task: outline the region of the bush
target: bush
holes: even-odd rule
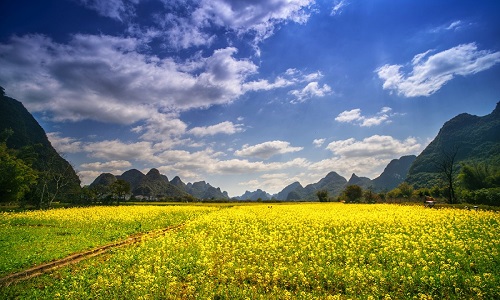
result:
[[[500,206],[500,188],[491,188],[487,189],[480,189],[475,191],[471,191],[469,195],[472,204],[482,204],[496,206]]]

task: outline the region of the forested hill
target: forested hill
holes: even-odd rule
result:
[[[455,164],[462,162],[472,162],[500,166],[500,101],[491,114],[481,117],[464,113],[453,118],[445,123],[434,140],[429,144],[413,163],[409,171],[406,181],[416,187],[431,187],[438,184],[441,175],[438,164],[453,156]]]
[[[43,182],[42,174],[50,175],[59,174],[64,175],[65,184],[63,190],[57,192],[61,194],[80,188],[80,180],[70,163],[60,156],[52,146],[46,135],[45,131],[23,105],[22,103],[5,95],[4,89],[0,87],[0,132],[6,140],[7,148],[21,150],[29,157],[30,163],[34,169],[40,172],[39,177],[39,183]]]

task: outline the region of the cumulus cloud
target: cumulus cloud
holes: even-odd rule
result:
[[[161,141],[170,140],[170,137],[176,137],[181,135],[186,132],[187,125],[183,121],[178,118],[178,114],[174,113],[164,113],[152,112],[144,124],[132,128],[132,132],[135,132],[141,134],[141,139],[151,141]]]
[[[262,161],[252,162],[246,159],[223,159],[227,154],[215,151],[209,147],[196,151],[191,151],[172,149],[162,143],[154,143],[147,141],[129,143],[118,140],[107,140],[81,143],[71,138],[62,137],[57,134],[52,134],[52,140],[57,140],[62,147],[74,147],[75,152],[86,153],[87,156],[104,160],[97,162],[86,163],[79,165],[83,170],[78,172],[84,184],[90,184],[101,172],[107,172],[119,175],[125,169],[132,167],[134,162],[139,162],[146,166],[156,167],[163,172],[178,175],[188,179],[195,180],[203,179],[200,174],[218,174],[223,175],[271,172],[293,168],[304,168],[310,165],[310,162],[303,158],[296,158],[290,161],[266,163]],[[282,145],[278,143],[273,150],[256,152],[254,156],[259,157],[281,153],[300,151],[301,147],[291,147],[286,143]],[[79,144],[72,145],[75,141]]]
[[[271,36],[279,25],[287,22],[306,23],[311,13],[314,0],[277,0],[273,1],[261,0],[256,1],[212,0],[190,1],[175,1],[163,0],[167,12],[157,13],[156,22],[165,36],[164,40],[169,46],[177,49],[209,45],[213,43],[217,36],[219,30],[225,30],[225,36],[232,35],[239,37],[243,36],[250,37],[252,44],[259,55],[258,43]]]
[[[243,159],[238,159],[222,160],[217,163],[211,170],[212,173],[223,174],[245,174],[263,172],[269,172],[273,171],[286,169],[291,168],[302,168],[307,167],[310,163],[306,159],[302,158],[297,158],[290,161],[284,162],[277,162],[267,163],[259,161],[255,162],[251,162],[247,160]]]
[[[337,122],[346,123],[350,123],[358,125],[362,127],[369,127],[391,122],[389,118],[395,114],[389,113],[393,110],[389,107],[383,107],[380,112],[379,112],[374,116],[369,117],[361,115],[361,109],[354,109],[340,113],[335,119]]]
[[[81,152],[82,142],[77,140],[77,139],[69,137],[61,137],[59,132],[48,132],[47,136],[53,147],[60,153],[76,153]]]
[[[378,176],[392,159],[420,152],[425,145],[421,145],[415,138],[410,137],[404,140],[399,140],[389,136],[374,135],[361,140],[357,140],[353,138],[330,142],[326,148],[332,152],[333,156],[329,158],[310,164],[307,169],[309,170],[308,178],[320,178],[330,171],[334,170],[341,175],[347,178],[354,172],[359,176],[366,176],[373,179]]]
[[[113,169],[119,169],[128,168],[132,166],[132,165],[129,161],[123,160],[113,160],[111,161],[103,162],[85,163],[80,165],[80,167],[86,169],[99,171]]]
[[[360,141],[353,138],[342,140],[334,141],[328,144],[327,148],[335,154],[344,157],[354,157],[358,158],[363,157],[380,157],[393,158],[416,152],[422,147],[415,138],[410,137],[405,140],[398,140],[390,136],[373,135]]]
[[[332,91],[331,87],[324,83],[322,87],[317,83],[319,82],[310,82],[301,90],[294,90],[290,91],[291,96],[292,94],[296,98],[290,102],[293,103],[299,103],[304,102],[309,99],[315,97],[323,97],[331,93]]]
[[[82,148],[82,152],[87,152],[90,157],[112,160],[130,160],[147,162],[152,163],[160,163],[162,162],[159,157],[154,153],[156,153],[151,142],[141,141],[143,142],[125,143],[119,140],[106,140],[92,143],[86,143]]]
[[[8,44],[0,44],[0,82],[14,98],[21,99],[30,111],[35,112],[45,111],[55,121],[78,121],[88,119],[104,122],[124,124],[133,124],[143,120],[144,124],[135,127],[134,131],[142,134],[144,140],[161,140],[167,135],[176,135],[183,134],[187,127],[178,117],[178,111],[208,107],[212,105],[230,103],[249,90],[270,89],[292,84],[278,79],[271,86],[263,87],[262,82],[245,86],[247,77],[257,73],[257,67],[251,60],[234,58],[237,48],[230,47],[216,50],[209,57],[196,56],[184,63],[168,58],[161,59],[156,56],[138,52],[142,41],[135,38],[87,35],[76,35],[66,44],[60,44],[42,35],[28,35],[21,37],[13,36]]]
[[[494,52],[486,50],[478,50],[476,43],[463,44],[429,56],[432,50],[416,55],[411,62],[412,70],[407,74],[403,71],[404,65],[391,65],[387,64],[377,69],[376,72],[380,79],[384,80],[383,88],[388,90],[395,91],[400,95],[407,97],[430,96],[436,92],[456,76],[468,76],[488,69],[500,62],[500,52]]]
[[[213,125],[204,127],[194,127],[187,132],[198,137],[208,136],[212,136],[218,134],[225,134],[229,135],[234,134],[238,132],[243,132],[242,124],[235,124],[229,121],[225,121],[218,124]]]
[[[122,38],[107,36],[75,35],[67,45],[55,43],[49,38],[39,35],[31,35],[22,37],[13,37],[9,44],[0,44],[0,62],[3,67],[0,73],[0,80],[6,89],[15,93],[15,96],[26,100],[31,109],[38,111],[46,107],[62,120],[101,119],[109,118],[113,120],[131,123],[149,116],[152,107],[187,109],[226,103],[233,101],[243,93],[242,85],[248,76],[257,72],[257,66],[249,60],[233,58],[238,49],[231,47],[215,50],[211,56],[197,58],[197,68],[190,71],[182,71],[184,65],[169,58],[161,59],[155,56],[139,53],[140,40],[132,38]]]
[[[324,139],[314,139],[313,141],[313,145],[316,147],[321,147],[324,143],[327,140],[323,138]]]
[[[303,182],[303,178],[296,176],[291,176],[287,173],[267,173],[262,175],[257,179],[250,180],[246,182],[239,182],[238,185],[246,187],[248,189],[261,189],[267,192],[272,193],[276,193],[281,191],[285,186],[294,182],[301,181]]]
[[[289,142],[281,141],[277,140],[275,141],[271,141],[251,146],[249,145],[244,145],[241,150],[235,151],[235,155],[243,157],[256,157],[262,159],[268,159],[272,156],[279,154],[282,154],[300,151],[304,148],[302,147],[291,147]]]

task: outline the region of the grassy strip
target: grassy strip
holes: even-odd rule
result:
[[[101,207],[58,209],[43,211],[32,211],[17,213],[0,213],[0,277],[41,263],[61,258],[73,253],[93,248],[105,244],[123,239],[133,234],[180,224],[201,214],[213,211],[215,208],[203,207],[141,206],[127,206],[113,207]]]

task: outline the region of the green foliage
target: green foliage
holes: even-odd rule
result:
[[[357,185],[348,185],[343,192],[343,194],[347,202],[353,203],[356,202],[360,202],[363,195],[363,192],[361,187]]]
[[[0,202],[16,202],[22,199],[25,194],[30,190],[30,186],[36,183],[37,173],[28,165],[22,160],[16,157],[13,151],[9,151],[5,143],[0,143]]]
[[[328,200],[328,191],[325,189],[321,189],[323,190],[320,190],[316,192],[316,196],[318,197],[319,202],[327,202]]]
[[[492,167],[491,165],[484,163],[463,163],[458,178],[465,189],[472,191],[482,189],[498,187],[500,186],[500,167]]]
[[[375,203],[379,201],[380,200],[380,196],[372,191],[368,189],[363,192],[363,197],[365,202],[368,203]]]
[[[406,182],[402,182],[398,187],[402,197],[409,199],[413,194],[414,190],[413,186]]]
[[[500,187],[495,188],[488,188],[480,189],[472,191],[466,190],[462,192],[462,198],[464,202],[472,204],[481,204],[493,206],[500,206]]]
[[[125,196],[131,192],[131,185],[126,181],[122,179],[117,180],[111,184],[111,189],[117,200],[117,204],[119,204],[120,199],[125,200]]]
[[[387,195],[388,197],[393,199],[398,198],[405,198],[406,200],[410,200],[414,194],[414,190],[413,186],[406,182],[403,182],[394,189],[388,192]]]

